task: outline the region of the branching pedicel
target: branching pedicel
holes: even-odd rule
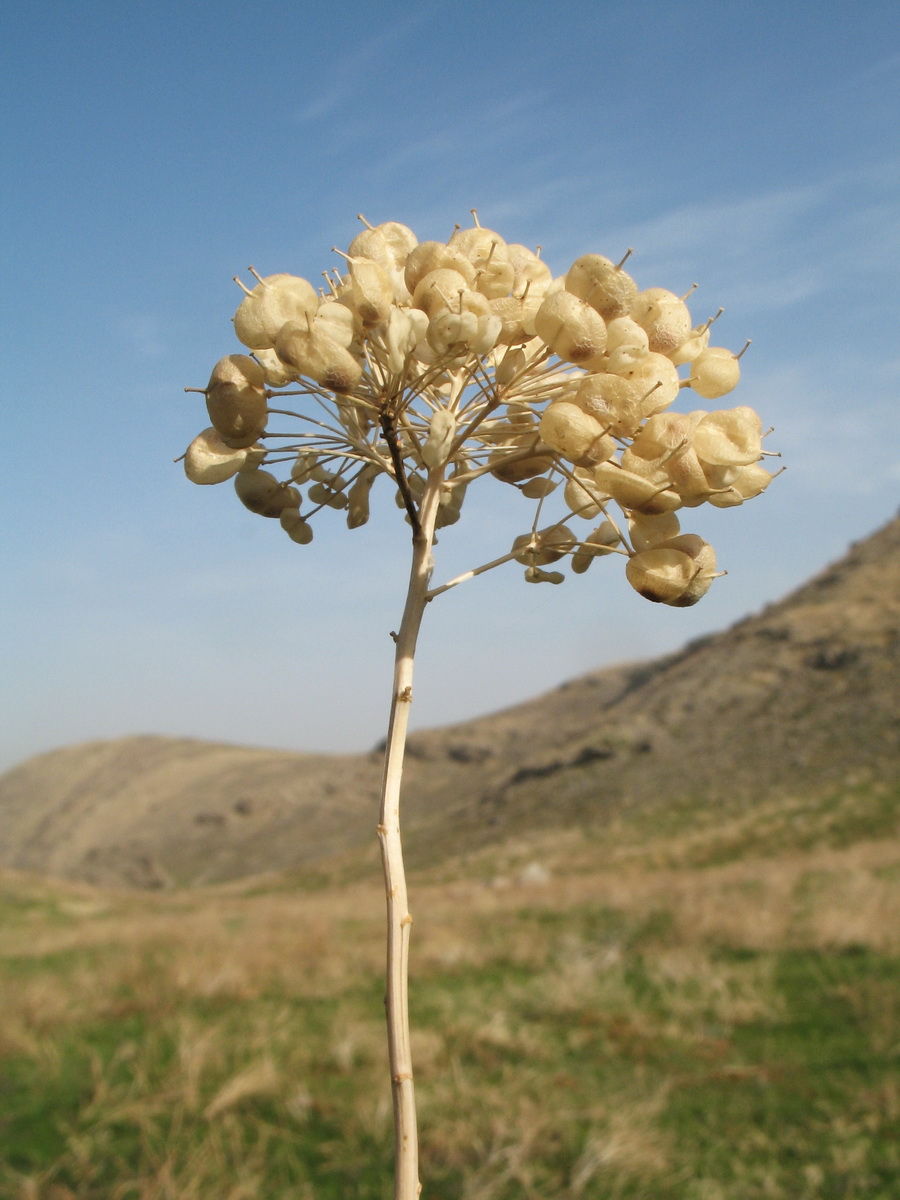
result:
[[[351,530],[368,522],[370,491],[380,476],[388,479],[412,529],[412,564],[406,605],[396,640],[395,672],[379,824],[388,908],[387,1011],[396,1141],[396,1199],[411,1200],[418,1192],[416,1126],[407,1002],[407,963],[410,922],[400,841],[399,794],[418,630],[426,603],[451,587],[513,559],[524,565],[527,582],[561,584],[565,559],[576,574],[586,571],[598,556],[621,556],[630,585],[650,601],[684,607],[698,602],[717,575],[714,550],[702,537],[681,531],[678,512],[704,503],[730,508],[760,494],[774,477],[762,467],[761,423],[753,409],[671,411],[682,388],[713,401],[733,390],[740,376],[740,355],[708,343],[715,316],[694,327],[685,300],[660,287],[640,291],[622,264],[593,253],[580,257],[557,279],[537,254],[477,224],[456,229],[447,243],[418,240],[409,228],[394,221],[363,229],[343,254],[347,273],[327,272],[321,295],[307,280],[283,273],[257,279],[234,314],[235,333],[252,355],[230,354],[215,365],[205,393],[211,426],[194,439],[183,458],[187,478],[204,485],[233,478],[238,497],[250,511],[276,519],[295,543],[311,542],[314,521],[324,509],[342,510]],[[485,476],[517,489],[530,504],[526,531],[499,557],[439,587],[431,588],[434,531],[458,521],[468,486]],[[296,421],[296,432],[280,431],[278,417]]]

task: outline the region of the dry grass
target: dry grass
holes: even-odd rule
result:
[[[799,1063],[821,1093],[797,1102],[808,1113],[803,1161],[790,1163],[777,1122],[753,1117],[754,1104],[785,1105],[793,1087],[780,1058],[794,1054],[800,971],[812,1005],[839,1006],[856,1032],[851,1054],[890,1061],[900,1043],[897,978],[882,967],[900,944],[900,846],[890,841],[709,866],[646,867],[611,846],[602,855],[586,840],[567,835],[543,846],[544,883],[515,882],[538,848],[531,842],[508,847],[439,885],[416,882],[412,1002],[425,1174],[432,1195],[480,1200],[554,1196],[582,1200],[618,1197],[763,1198],[897,1195],[900,1162],[889,1185],[885,1133],[900,1121],[900,1097],[888,1074],[839,1075],[840,1091]],[[376,882],[308,895],[234,888],[147,897],[8,876],[0,946],[4,962],[0,1054],[12,1102],[0,1191],[5,1200],[229,1200],[384,1195],[389,1168],[391,1123],[381,1002],[383,900]],[[725,1162],[702,1128],[736,1106]]]

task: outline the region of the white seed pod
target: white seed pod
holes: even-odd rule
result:
[[[666,513],[651,515],[640,513],[633,513],[628,520],[632,546],[636,552],[651,548],[680,534],[680,522],[674,510]]]
[[[247,448],[233,448],[226,445],[214,428],[210,427],[202,431],[189,445],[184,455],[184,470],[188,479],[196,484],[210,485],[222,482],[234,476],[245,464],[248,452]]]
[[[504,446],[500,447],[491,453],[489,460],[492,475],[503,482],[511,484],[519,484],[537,476],[544,476],[553,467],[553,457],[548,451],[537,451],[538,439],[530,434],[520,438],[513,438]]]
[[[407,226],[399,222],[390,221],[379,224],[374,229],[384,238],[392,254],[396,268],[402,271],[412,250],[417,246],[417,239],[415,233]]]
[[[515,274],[513,287],[516,292],[521,294],[527,284],[530,293],[543,294],[552,283],[553,277],[549,267],[533,252],[523,244],[508,243],[506,248],[509,262],[512,264]]]
[[[729,466],[746,466],[758,460],[761,452],[761,422],[755,411],[747,406],[739,406],[731,410],[723,410],[705,414],[697,424],[694,434],[693,445],[699,459],[705,464]]]
[[[253,356],[259,363],[263,370],[266,384],[272,388],[281,388],[287,386],[296,379],[296,373],[280,360],[274,350],[270,348],[261,348],[253,351]]]
[[[263,278],[240,304],[234,316],[235,333],[241,342],[252,349],[264,349],[272,347],[281,328],[287,321],[301,321],[314,316],[320,298],[311,284],[303,278],[287,274],[277,274]]]
[[[440,467],[446,462],[456,434],[457,424],[455,415],[447,409],[438,409],[433,413],[429,425],[429,433],[422,447],[422,460],[428,468],[433,469]]]
[[[643,417],[644,398],[646,389],[639,378],[634,380],[608,373],[586,375],[581,381],[571,401],[597,420],[603,429],[616,437],[625,438],[632,437],[640,427]]]
[[[338,488],[323,482],[316,482],[309,489],[308,495],[310,501],[314,504],[341,510],[348,508],[349,502],[347,495]],[[334,477],[340,481],[339,477]]]
[[[370,510],[370,495],[373,484],[378,472],[376,467],[366,467],[361,472],[347,493],[348,506],[346,519],[348,528],[352,529],[360,527],[366,524],[369,518]]]
[[[527,358],[524,350],[518,347],[511,347],[503,355],[495,369],[495,381],[502,386],[506,386],[527,366]],[[502,342],[502,334],[498,341]]]
[[[436,312],[430,321],[427,329],[426,336],[429,345],[440,356],[446,355],[452,347],[457,347],[459,352],[467,354],[469,341],[474,338],[478,329],[478,319],[473,312],[456,312],[445,309]]]
[[[573,463],[579,463],[590,457],[597,448],[602,456],[592,461],[602,461],[615,453],[616,445],[608,437],[598,422],[575,404],[565,401],[552,403],[544,412],[539,423],[540,436],[544,443]],[[606,453],[607,443],[612,443],[610,450]]]
[[[527,565],[546,565],[559,560],[572,550],[579,540],[565,525],[556,525],[534,533],[521,535],[514,540],[512,551],[521,550],[515,557],[518,562]]]
[[[643,396],[641,407],[644,416],[650,416],[663,411],[672,404],[677,397],[680,387],[680,381],[677,370],[671,360],[659,353],[652,351],[637,362],[621,371],[622,377],[636,383],[641,389]]]
[[[708,322],[703,325],[692,329],[686,341],[668,355],[674,365],[678,366],[693,362],[709,344],[710,330],[710,323]]]
[[[738,505],[761,494],[776,475],[766,471],[758,462],[741,468],[726,490],[721,492],[713,492],[709,497],[709,502],[716,507],[730,507]]]
[[[703,467],[693,447],[688,447],[678,453],[671,455],[665,462],[665,472],[671,484],[681,497],[686,506],[694,507],[708,499],[710,492],[710,485]]]
[[[406,262],[404,272],[404,280],[407,288],[413,296],[422,279],[429,274],[442,269],[452,270],[463,276],[465,287],[469,287],[474,283],[475,269],[466,257],[459,250],[439,242],[427,241],[417,245],[411,250]]]
[[[607,323],[607,338],[606,349],[608,353],[622,349],[629,349],[635,358],[641,357],[650,350],[647,332],[630,317],[624,316],[613,319]]]
[[[564,493],[565,502],[572,514],[586,520],[593,520],[602,510],[602,504],[608,498],[597,485],[591,472],[577,467],[572,477],[567,481]]]
[[[279,514],[280,525],[288,534],[291,540],[299,544],[309,544],[313,539],[313,528],[301,515],[299,507],[285,507]]]
[[[686,304],[671,292],[662,288],[650,288],[642,292],[634,299],[629,315],[647,332],[650,350],[662,354],[669,354],[683,344],[691,334],[691,316]]]
[[[274,348],[280,359],[300,374],[311,378],[324,387],[339,394],[345,394],[356,386],[362,375],[362,366],[349,351],[336,343],[325,333],[300,323],[290,322],[282,328]]]
[[[394,287],[390,272],[378,263],[368,259],[350,259],[350,286],[347,301],[357,315],[365,329],[373,328],[387,321],[393,301]]]
[[[469,291],[469,286],[464,276],[456,270],[442,268],[430,272],[420,280],[413,293],[413,306],[425,312],[432,319],[440,310],[457,310],[459,293]]]
[[[474,289],[489,299],[494,299],[509,295],[515,283],[515,272],[511,263],[495,255],[477,266]]]
[[[684,450],[690,446],[693,433],[703,414],[699,413],[689,415],[675,412],[665,412],[650,416],[632,442],[631,450],[637,455],[649,460],[667,457]]]
[[[540,583],[544,582],[558,585],[564,582],[565,577],[563,573],[556,571],[551,572],[545,571],[536,566],[531,566],[526,569],[524,576],[525,580],[530,583]]]
[[[206,403],[211,423],[226,444],[235,448],[247,447],[257,440],[265,429],[268,414],[264,372],[260,365],[249,356],[236,354],[220,359],[212,371],[206,391]]]
[[[487,263],[495,259],[508,262],[508,254],[505,241],[498,233],[479,226],[455,230],[447,243],[450,248],[459,251],[478,271]]]
[[[737,357],[731,351],[721,347],[707,347],[692,361],[689,382],[694,391],[705,399],[716,399],[730,392],[736,387],[740,377],[740,364]]]
[[[567,291],[548,293],[536,313],[534,319],[535,331],[541,339],[559,358],[577,365],[584,364],[600,355],[604,351],[606,343],[606,328],[602,317],[591,307]]]
[[[241,501],[250,511],[262,516],[273,518],[278,517],[284,508],[298,508],[301,500],[300,492],[296,488],[281,482],[268,471],[258,470],[243,471],[235,476],[235,491]]]
[[[696,535],[680,535],[652,548],[641,551],[630,558],[626,568],[626,576],[633,587],[648,600],[678,607],[687,607],[696,603],[708,590],[715,576],[715,554],[712,547]]]
[[[716,556],[714,548],[701,537],[695,534],[679,534],[660,544],[659,549],[680,551],[689,556],[696,568],[687,588],[676,603],[679,608],[694,605],[709,589],[713,580],[717,577],[716,566]]]
[[[551,494],[558,488],[558,482],[546,477],[541,477],[528,480],[521,486],[520,490],[523,496],[530,499],[541,499]]]
[[[312,473],[316,468],[318,457],[314,452],[301,450],[291,468],[291,481],[299,485],[305,483],[312,477]]]
[[[353,343],[356,330],[354,312],[345,304],[330,298],[324,298],[320,303],[315,316],[312,329],[314,334],[325,334],[336,344],[348,349]]]
[[[614,525],[608,520],[604,520],[577,548],[571,559],[571,568],[575,574],[582,574],[587,570],[595,558],[607,555],[613,552],[613,548],[621,542],[620,536]]]
[[[573,263],[565,277],[564,286],[568,292],[587,303],[607,321],[627,315],[638,292],[637,286],[631,276],[602,255],[589,254],[580,257]]]
[[[353,239],[348,247],[347,256],[348,260],[359,259],[368,259],[375,262],[387,271],[391,272],[396,269],[396,263],[391,249],[384,235],[377,228],[364,228]]]
[[[614,499],[622,508],[652,514],[667,512],[681,507],[682,501],[678,493],[668,486],[668,479],[662,485],[654,479],[647,478],[610,461],[596,466],[593,470],[595,481],[602,492]],[[644,460],[635,460],[635,465]]]

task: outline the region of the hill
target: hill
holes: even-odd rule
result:
[[[831,806],[831,824],[853,822],[874,834],[894,827],[891,796],[900,772],[900,518],[895,519],[789,597],[727,630],[661,659],[592,672],[528,703],[475,721],[412,735],[405,778],[405,832],[412,859],[428,864],[536,830],[594,827],[623,816],[658,830],[670,822],[710,822],[745,811],[791,813],[790,837],[798,837],[795,819],[806,803]],[[221,881],[306,865],[309,873],[374,850],[373,830],[380,774],[379,752],[353,756],[305,755],[150,736],[66,747],[35,758],[0,777],[0,865],[98,883],[156,888]],[[841,809],[842,795],[866,796],[865,804]]]

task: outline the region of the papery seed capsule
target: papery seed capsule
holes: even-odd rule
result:
[[[184,468],[187,478],[196,484],[209,485],[225,481],[242,469],[246,461],[248,452],[247,448],[233,448],[226,445],[213,427],[202,431],[190,444],[184,456]]]
[[[737,357],[731,351],[721,347],[706,347],[692,362],[689,382],[694,391],[705,399],[716,399],[732,391],[740,380],[740,364]]]
[[[334,342],[326,334],[295,322],[289,322],[282,329],[276,342],[275,349],[280,359],[300,373],[312,379],[324,387],[339,394],[350,392],[362,377],[362,366],[346,349]]]
[[[544,262],[526,246],[514,243],[507,245],[507,256],[515,271],[514,290],[521,295],[527,283],[529,293],[543,294],[552,282],[552,273]]]
[[[680,387],[680,380],[675,367],[669,359],[661,354],[652,351],[637,362],[621,371],[622,377],[635,382],[643,392],[641,407],[644,416],[650,416],[663,411],[677,398]]]
[[[686,341],[674,350],[670,352],[668,356],[676,366],[683,365],[694,361],[702,351],[706,349],[709,343],[710,331],[710,322],[692,329]]]
[[[291,540],[299,544],[309,544],[313,539],[313,527],[302,517],[298,507],[288,507],[281,510],[279,517],[281,526],[288,534]]]
[[[246,447],[256,441],[265,429],[268,414],[264,372],[258,363],[248,356],[236,354],[220,359],[212,371],[206,391],[206,403],[211,423],[227,445],[237,448]]]
[[[761,422],[755,411],[747,406],[739,406],[731,410],[723,410],[705,414],[697,424],[694,434],[693,445],[699,459],[706,464],[744,466],[755,462],[761,454]]]
[[[598,254],[589,254],[580,257],[573,263],[565,277],[565,290],[583,300],[599,313],[606,321],[627,315],[638,292],[637,286],[631,276],[608,259]]]
[[[308,493],[309,499],[313,504],[330,507],[336,509],[346,509],[349,503],[347,495],[342,491],[332,487],[325,483],[316,483],[311,486]]]
[[[509,260],[505,241],[498,233],[476,225],[476,227],[455,230],[448,242],[449,247],[462,253],[473,265],[478,270],[495,258],[505,262]]]
[[[441,466],[446,462],[456,434],[457,423],[455,415],[446,409],[438,409],[431,417],[428,436],[422,447],[422,460],[431,470]]]
[[[571,462],[578,463],[588,457],[597,442],[604,449],[601,460],[609,458],[616,448],[613,442],[609,452],[605,454],[604,430],[597,421],[576,405],[565,401],[560,401],[550,405],[542,415],[539,426],[540,436],[545,443]]]
[[[650,288],[638,294],[631,307],[630,316],[647,332],[650,350],[662,354],[668,354],[683,344],[691,334],[691,318],[686,303],[664,288]]]
[[[373,467],[366,467],[360,474],[347,493],[348,504],[347,517],[347,526],[351,529],[360,527],[368,522],[370,510],[369,500],[373,483],[378,473],[377,469]]]
[[[397,268],[394,256],[385,237],[377,228],[365,228],[353,238],[348,248],[347,255],[348,259],[368,259],[375,262],[389,273]]]
[[[389,221],[377,225],[375,229],[386,241],[391,251],[397,268],[402,271],[412,250],[417,246],[417,239],[415,233],[407,226],[399,222]]]
[[[364,328],[369,329],[381,324],[387,320],[390,313],[393,300],[394,288],[389,272],[378,263],[367,259],[354,259],[350,261],[351,280],[348,301],[358,316]]]
[[[530,583],[538,583],[545,582],[557,585],[563,583],[565,578],[563,573],[557,571],[549,572],[543,570],[535,566],[531,566],[526,569],[524,576],[525,580]]]
[[[299,507],[301,496],[297,489],[281,482],[269,472],[262,470],[240,472],[235,478],[235,491],[242,503],[251,511],[259,515],[271,518],[278,517],[284,508]]]
[[[682,501],[677,492],[667,486],[668,480],[662,485],[654,480],[643,477],[612,462],[598,464],[593,470],[595,480],[600,489],[624,508],[650,514],[666,512],[681,507]]]
[[[571,567],[574,573],[581,574],[587,570],[595,558],[612,553],[614,547],[621,542],[621,537],[613,524],[608,520],[604,520],[577,548],[571,559]]]
[[[296,379],[296,373],[280,360],[274,350],[270,348],[261,348],[253,351],[253,356],[259,363],[263,370],[266,384],[272,388],[281,388],[287,386]]]
[[[678,518],[674,510],[666,513],[651,515],[634,512],[629,519],[629,526],[632,546],[637,553],[680,535],[680,526]]]
[[[566,555],[577,543],[578,539],[570,529],[563,525],[555,525],[532,534],[521,535],[514,540],[512,550],[522,549],[522,553],[516,555],[516,560],[524,564],[546,565],[557,561]]]
[[[697,414],[695,419],[690,415],[680,413],[664,412],[650,417],[635,437],[631,449],[637,455],[648,460],[660,458],[685,449],[690,445],[694,430],[702,414]]]
[[[607,498],[596,484],[592,474],[588,470],[576,468],[574,474],[567,482],[564,494],[565,501],[572,514],[586,520],[593,520],[601,511],[603,502]]]
[[[303,278],[287,274],[277,274],[263,278],[240,304],[234,316],[235,333],[241,342],[253,349],[271,348],[282,326],[288,321],[301,321],[314,316],[319,300],[318,294],[309,282]]]
[[[452,270],[463,276],[464,282],[462,286],[469,287],[474,283],[475,269],[466,257],[458,250],[439,242],[430,241],[420,243],[411,250],[405,266],[404,279],[409,292],[414,295],[419,284],[425,276],[437,270],[445,269]]]
[[[617,437],[626,438],[634,436],[641,424],[646,390],[641,379],[630,379],[609,373],[590,374],[583,378],[572,401],[597,420],[603,429]]]
[[[567,291],[548,294],[535,315],[534,324],[538,336],[559,358],[577,365],[585,363],[601,354],[606,346],[606,328],[602,317],[591,307]]]
[[[558,486],[558,482],[545,477],[540,477],[526,481],[520,488],[522,495],[531,499],[541,499],[551,494]]]
[[[657,547],[639,552],[629,559],[626,565],[626,576],[633,589],[652,602],[680,606],[680,600],[689,590],[695,571],[695,566],[690,556],[682,551]]]
[[[313,322],[312,330],[314,334],[325,334],[335,343],[346,349],[352,345],[356,330],[354,313],[346,304],[326,297],[320,303]]]
[[[495,379],[498,384],[506,386],[524,369],[527,363],[526,353],[520,348],[511,347],[502,357],[495,370]],[[502,341],[502,334],[499,340]]]
[[[451,310],[457,307],[459,292],[469,291],[466,279],[459,271],[448,269],[438,269],[430,272],[420,280],[413,294],[413,306],[423,311],[432,317],[441,310]]]
[[[738,505],[761,494],[775,476],[756,463],[742,467],[724,492],[713,492],[709,497],[709,502],[716,507],[730,507]]]

